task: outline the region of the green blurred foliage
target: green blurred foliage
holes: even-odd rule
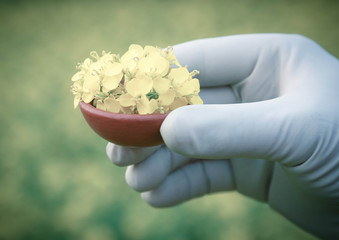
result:
[[[317,41],[335,56],[339,56],[338,1],[306,0],[208,1],[151,0],[141,1],[0,1],[0,93],[2,97],[0,110],[0,239],[178,239],[314,239],[309,235],[273,211],[265,204],[257,202],[235,193],[222,193],[200,198],[172,208],[164,209],[153,209],[143,202],[137,193],[130,189],[124,181],[124,169],[112,165],[105,155],[106,142],[91,131],[78,110],[73,110],[72,96],[69,90],[76,63],[83,60],[93,50],[103,50],[121,53],[132,43],[166,46],[194,39],[243,33],[268,32],[301,33]]]

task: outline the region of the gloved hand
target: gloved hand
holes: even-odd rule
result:
[[[108,144],[107,153],[110,159],[119,166],[128,166],[126,173],[126,182],[136,190],[142,192],[142,198],[151,205],[157,207],[171,206],[193,198],[217,191],[236,190],[243,194],[258,200],[267,202],[271,207],[302,228],[322,238],[339,238],[339,61],[310,39],[296,35],[270,34],[256,34],[225,37],[192,41],[175,46],[174,50],[180,63],[189,66],[189,70],[198,69],[200,73],[199,78],[202,89],[200,95],[206,104],[187,106],[177,109],[170,113],[161,126],[161,133],[166,145],[147,148],[130,148]]]

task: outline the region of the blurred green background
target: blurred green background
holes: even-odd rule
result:
[[[124,169],[112,165],[105,155],[106,142],[91,131],[78,110],[73,110],[72,96],[69,89],[71,76],[76,72],[75,65],[86,58],[91,50],[104,50],[122,54],[131,43],[165,46],[200,38],[246,33],[269,32],[300,33],[314,39],[335,56],[339,57],[339,1],[308,0],[204,1],[155,0],[141,1],[0,1],[0,92],[2,97],[0,111],[0,239],[171,239],[175,240],[188,239],[315,239],[273,211],[265,204],[256,202],[237,193],[220,193],[190,201],[179,206],[160,210],[149,207],[124,181]]]

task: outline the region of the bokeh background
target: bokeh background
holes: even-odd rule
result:
[[[70,91],[71,77],[76,71],[75,64],[85,59],[91,50],[123,53],[131,43],[166,46],[194,39],[235,34],[265,32],[299,33],[314,39],[335,56],[339,57],[339,1],[321,0],[255,0],[230,1],[157,0],[135,1],[124,0],[106,1],[0,1],[0,92],[2,100],[0,104],[0,239],[169,239],[173,240],[190,239],[315,239],[313,237],[274,212],[265,204],[254,201],[235,192],[215,194],[197,199],[172,208],[160,209],[151,208],[141,200],[139,194],[128,187],[124,180],[124,169],[112,165],[105,155],[106,141],[97,136],[87,125],[78,109],[74,110]]]

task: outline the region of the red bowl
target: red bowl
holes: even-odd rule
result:
[[[99,135],[110,142],[120,145],[127,146],[143,147],[159,145],[163,143],[163,140],[160,133],[160,126],[168,114],[149,114],[145,115],[133,114],[122,114],[107,112],[96,108],[90,104],[84,102],[80,102],[80,108],[83,115],[90,127]]]

